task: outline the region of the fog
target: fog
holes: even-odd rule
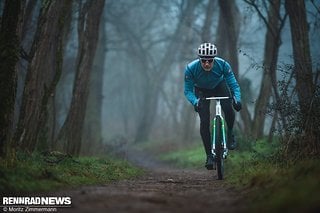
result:
[[[268,106],[278,102],[282,92],[277,83],[282,80],[287,86],[287,92],[294,101],[298,99],[296,84],[297,76],[293,75],[294,56],[291,22],[284,3],[280,0],[280,8],[275,6],[276,2],[265,0],[258,1],[244,0],[229,1],[199,0],[109,0],[92,1],[50,2],[48,11],[44,10],[45,6],[37,1],[27,1],[22,4],[23,19],[21,23],[21,47],[26,56],[19,58],[17,92],[15,100],[14,132],[17,128],[16,138],[31,146],[32,151],[35,147],[32,141],[36,144],[43,142],[62,147],[66,144],[73,144],[77,150],[99,149],[101,142],[105,144],[117,143],[119,140],[125,143],[148,143],[164,141],[177,144],[191,143],[200,140],[198,115],[184,96],[184,70],[187,64],[197,58],[197,47],[204,42],[214,43],[218,49],[218,56],[229,62],[240,85],[242,97],[243,109],[240,113],[236,113],[236,131],[240,135],[256,139],[268,135],[270,139],[275,133],[274,128],[282,128],[286,119],[283,114],[281,123],[273,116],[278,113]],[[306,0],[307,32],[303,37],[309,36],[310,56],[312,60],[311,78],[317,86],[320,66],[319,37],[319,2]],[[4,9],[3,0],[0,6],[1,17]],[[269,86],[264,89],[262,81],[268,82]],[[272,51],[266,51],[268,47],[273,47]],[[289,6],[294,3],[288,1]]]
[[[114,137],[122,136],[132,141],[137,131],[137,125],[143,114],[146,106],[145,94],[149,89],[146,81],[157,81],[158,75],[157,70],[161,62],[172,35],[179,21],[181,10],[185,5],[185,1],[109,1],[106,6],[104,14],[105,28],[107,40],[105,48],[106,52],[103,82],[103,100],[102,115],[103,139],[108,140]],[[154,121],[151,135],[163,138],[175,138],[179,132],[179,125],[183,122],[182,111],[184,107],[192,108],[183,95],[183,72],[186,64],[197,57],[196,52],[198,45],[202,42],[200,32],[203,23],[207,1],[200,1],[195,11],[195,16],[191,24],[191,37],[190,42],[183,41],[184,35],[180,35],[182,47],[174,53],[175,57],[171,58],[169,70],[166,77],[161,86],[161,90],[156,98],[157,108],[152,112]],[[239,67],[239,79],[246,78],[250,80],[251,91],[241,91],[252,95],[248,101],[252,115],[255,101],[258,94],[263,70],[262,68],[266,28],[263,22],[255,10],[243,1],[236,1],[241,14],[241,28],[238,47]],[[289,22],[287,20],[283,29],[278,64],[293,64]],[[213,12],[210,41],[215,44],[219,14],[218,3]],[[319,52],[315,50],[317,45],[311,45],[312,55],[315,67],[319,67]],[[319,30],[315,29],[310,35],[310,44],[319,44]],[[307,5],[310,22],[315,22],[310,14],[316,13],[315,8],[309,2]],[[267,133],[270,123],[270,119],[267,119],[265,128]],[[196,124],[193,137],[197,137],[198,125]],[[198,120],[198,116],[190,110],[191,114]],[[218,52],[223,52],[217,43]],[[139,48],[143,48],[143,53],[139,52]],[[283,75],[278,72],[279,78]],[[267,11],[262,11],[265,16]],[[237,121],[241,116],[237,115]],[[143,47],[135,47],[141,45]]]
[[[145,90],[144,85],[146,80],[145,75],[149,74],[152,80],[157,79],[157,69],[165,51],[168,40],[174,31],[181,15],[181,9],[184,5],[183,1],[161,1],[161,3],[152,1],[131,1],[115,3],[110,0],[109,7],[107,3],[106,14],[110,9],[113,16],[118,18],[126,23],[124,31],[129,30],[126,36],[115,32],[117,24],[124,25],[120,23],[106,23],[107,45],[106,63],[104,71],[103,108],[103,117],[102,121],[103,131],[103,136],[106,140],[121,135],[131,140],[135,135],[138,121],[145,109]],[[177,49],[171,65],[164,82],[162,82],[161,91],[157,99],[157,108],[152,113],[154,117],[152,132],[157,138],[162,137],[175,138],[179,128],[173,124],[183,124],[182,109],[186,107],[193,108],[183,95],[182,79],[185,66],[188,62],[196,58],[196,50],[201,41],[200,31],[203,23],[207,1],[201,1],[195,11],[195,18],[192,22],[190,43],[181,39],[182,45],[181,49]],[[235,1],[241,13],[239,42],[237,47],[239,60],[239,79],[250,79],[251,91],[241,91],[252,95],[248,101],[250,110],[252,115],[256,98],[258,94],[263,70],[262,68],[266,29],[265,24],[254,9],[243,1]],[[281,35],[281,43],[278,62],[279,66],[293,63],[290,27],[287,19]],[[211,30],[210,42],[215,43],[217,31],[219,12],[218,3],[212,13],[213,19]],[[134,39],[141,39],[141,43],[146,51],[144,59],[147,66],[141,65],[138,57],[139,53],[133,52]],[[319,67],[319,53],[316,45],[311,45],[311,49],[314,67]],[[313,29],[313,33],[310,33],[310,44],[319,44],[319,29]],[[311,14],[316,14],[315,8],[307,0],[308,16],[310,22],[315,22]],[[265,132],[269,131],[271,118],[267,117]],[[198,137],[198,125],[195,125],[194,138]],[[261,12],[266,16],[267,11],[260,5]],[[112,9],[116,5],[121,5],[120,11]],[[219,44],[216,43],[219,54],[225,50],[219,48]],[[127,36],[132,37],[131,32],[136,37],[128,41]],[[190,113],[194,114],[198,123],[198,116],[190,109]],[[282,78],[283,74],[279,72],[278,78]],[[241,119],[237,113],[237,122]],[[282,5],[281,10],[284,14],[284,6]],[[108,21],[108,14],[105,19]]]

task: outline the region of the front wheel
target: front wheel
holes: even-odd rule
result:
[[[219,180],[221,180],[223,179],[224,171],[223,152],[224,146],[223,148],[223,143],[222,126],[222,122],[220,117],[218,116],[216,117],[215,138],[215,148],[216,160],[215,158],[217,169],[217,175]]]

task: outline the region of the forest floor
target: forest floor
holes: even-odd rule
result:
[[[191,212],[247,212],[247,206],[242,195],[243,193],[238,191],[226,184],[225,180],[216,180],[215,172],[202,169],[178,169],[156,162],[149,158],[144,158],[140,157],[132,159],[138,166],[142,166],[147,172],[141,177],[129,180],[113,182],[114,183],[97,186],[89,186],[67,191],[54,192],[56,196],[68,196],[72,198],[72,207],[58,209],[58,212],[155,212],[182,212],[186,213]]]
[[[63,192],[63,194],[72,198],[72,207],[60,209],[58,212],[246,212],[246,206],[241,198],[241,194],[234,189],[226,186],[223,181],[215,180],[210,172],[191,170],[165,169],[156,168],[154,171],[148,171],[146,175],[141,178],[133,180],[121,181],[110,184],[104,186],[84,187],[73,191]]]

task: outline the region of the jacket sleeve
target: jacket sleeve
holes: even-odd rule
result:
[[[192,73],[189,67],[187,66],[185,70],[184,83],[184,94],[189,102],[194,106],[197,104],[198,100],[196,96],[195,97],[194,88],[194,78]]]
[[[241,96],[240,87],[236,79],[229,63],[225,62],[224,71],[224,75],[228,86],[232,93],[235,97],[238,102],[241,102]]]

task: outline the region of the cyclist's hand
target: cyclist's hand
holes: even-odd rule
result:
[[[198,101],[194,107],[195,111],[198,112],[200,111],[203,106],[203,101],[206,99],[202,98],[199,98]]]
[[[237,111],[239,112],[240,111],[242,107],[241,102],[236,100],[234,96],[233,99],[233,108]]]

